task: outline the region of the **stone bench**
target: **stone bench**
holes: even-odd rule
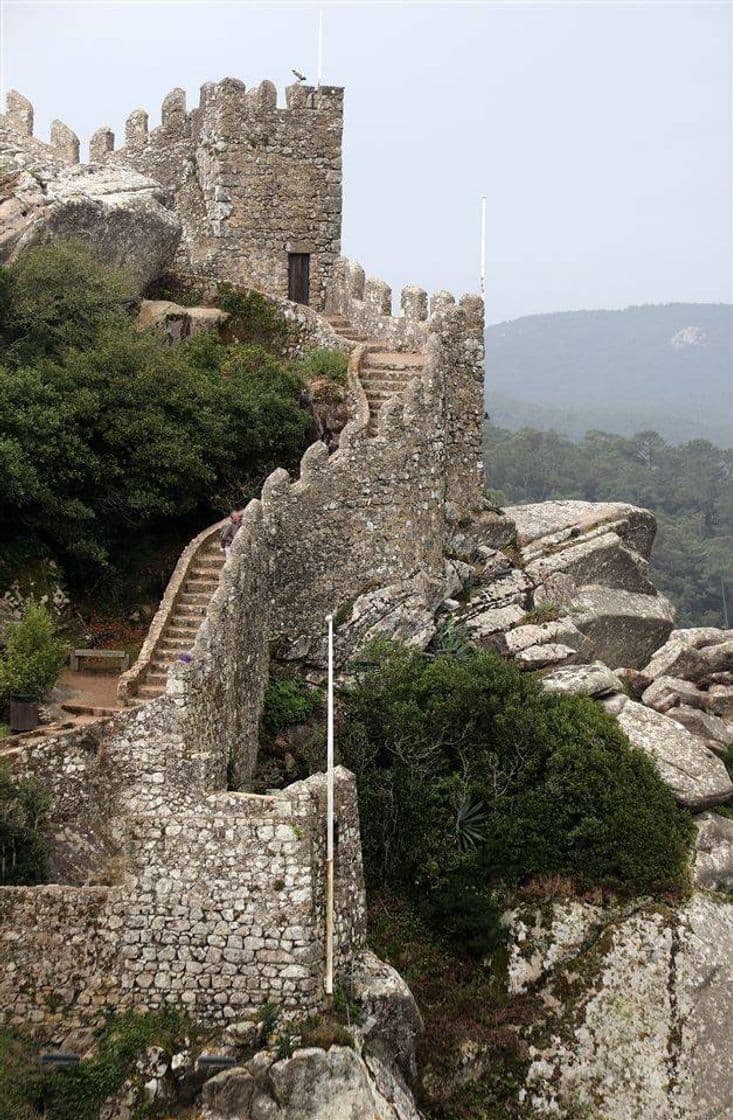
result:
[[[121,671],[126,671],[129,667],[130,660],[128,653],[122,650],[102,649],[74,649],[70,656],[70,667],[72,671],[80,671],[80,663],[83,659],[86,662],[95,660],[100,662],[119,661]]]

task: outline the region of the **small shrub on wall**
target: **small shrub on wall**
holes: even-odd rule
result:
[[[428,917],[476,955],[491,949],[498,933],[491,891],[500,884],[514,885],[533,877],[567,875],[581,888],[601,886],[632,895],[678,890],[685,882],[686,857],[692,828],[689,814],[680,810],[648,758],[632,747],[613,719],[591,700],[544,694],[536,680],[490,652],[428,658],[391,644],[376,648],[371,668],[344,701],[344,720],[340,737],[344,763],[357,773],[366,871],[373,884],[391,883],[417,898]]]

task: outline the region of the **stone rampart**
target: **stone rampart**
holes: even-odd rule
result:
[[[71,733],[10,746],[6,755],[19,776],[35,777],[53,791],[56,877],[74,886],[0,889],[0,941],[17,967],[11,979],[0,979],[0,1007],[7,1018],[48,1032],[61,1023],[96,1021],[103,1007],[184,1005],[205,1021],[225,1022],[272,998],[296,1014],[311,1013],[320,998],[323,967],[324,781],[322,774],[265,799],[225,790],[245,787],[255,765],[258,729],[272,643],[287,655],[320,661],[325,617],[367,589],[418,577],[439,596],[452,505],[469,515],[479,505],[483,483],[472,459],[482,392],[476,373],[480,355],[481,307],[469,297],[457,305],[445,297],[430,318],[423,371],[380,409],[375,436],[369,434],[369,406],[357,373],[364,348],[353,348],[349,372],[353,414],[333,455],[319,442],[305,452],[296,482],[281,470],[269,476],[259,501],[251,501],[189,655],[170,669],[163,695]],[[336,925],[342,964],[362,945],[364,901],[355,792],[351,776],[341,771],[338,796],[339,840]],[[74,957],[61,933],[67,922],[73,934]],[[49,984],[57,974],[60,995],[49,998]]]
[[[339,449],[331,456],[323,444],[312,444],[303,458],[299,478],[293,482],[284,470],[275,471],[264,484],[262,495],[266,533],[270,543],[271,629],[280,656],[322,659],[323,619],[364,592],[420,574],[437,583],[442,579],[444,549],[454,509],[469,518],[480,510],[483,498],[483,477],[480,449],[482,408],[483,328],[481,302],[468,296],[458,305],[446,297],[426,327],[426,359],[421,376],[380,409],[376,438],[369,437],[364,410],[342,430]]]
[[[384,342],[386,348],[396,350],[419,351],[425,348],[428,335],[429,306],[427,292],[419,287],[405,287],[401,293],[400,315],[392,315],[392,290],[386,282],[373,277],[367,277],[362,266],[351,259],[339,257],[333,266],[326,294],[326,309],[329,314],[341,316],[371,340]],[[434,297],[430,311],[438,310],[445,292]]]
[[[314,1011],[321,1001],[324,960],[323,882],[325,778],[318,774],[269,797],[224,792],[206,797],[194,808],[176,813],[144,815],[129,820],[120,883],[103,887],[50,886],[0,889],[0,952],[7,963],[0,977],[0,1013],[7,1024],[28,1027],[48,1037],[78,1026],[100,1025],[107,1010],[134,1007],[182,1006],[204,1023],[224,1023],[240,1018],[270,999],[287,1013],[301,1015]],[[340,828],[335,862],[338,968],[344,967],[364,939],[364,904],[355,791],[350,775],[339,768],[334,788]]]

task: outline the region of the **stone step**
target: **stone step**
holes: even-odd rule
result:
[[[173,655],[172,650],[170,658],[166,656],[164,651],[156,651],[156,659],[149,663],[148,672],[158,674],[163,673],[165,675],[177,659],[177,655]]]
[[[218,585],[218,580],[213,577],[190,577],[186,579],[183,588],[184,592],[195,592],[212,595]]]
[[[164,636],[160,640],[156,648],[156,653],[162,653],[168,650],[174,653],[181,652],[185,652],[190,648],[191,640],[187,638],[176,638]]]
[[[362,385],[366,388],[378,388],[389,389],[393,391],[401,391],[405,389],[409,383],[409,379],[390,379],[379,377],[364,377],[362,374],[360,378]]]
[[[193,604],[181,602],[178,603],[172,616],[172,619],[181,619],[187,617],[203,619],[206,612],[206,607],[209,600],[205,600],[203,604]]]
[[[176,621],[170,620],[163,633],[162,638],[180,638],[189,640],[193,640],[199,628],[200,623],[193,619],[180,619]]]
[[[167,672],[156,673],[148,671],[145,677],[145,684],[148,685],[159,687],[163,690],[167,680]]]
[[[211,595],[198,591],[188,591],[184,589],[178,598],[177,606],[183,604],[183,605],[200,606],[207,607],[211,599]]]
[[[197,579],[215,579],[218,584],[221,565],[215,566],[208,564],[198,564],[192,569],[190,578]]]
[[[157,685],[143,684],[138,687],[137,694],[138,698],[150,699],[155,698],[163,694],[164,690],[163,686]]]
[[[386,351],[369,351],[366,357],[364,365],[377,369],[389,369],[410,371],[422,369],[426,360],[423,355],[412,352]]]
[[[376,402],[381,403],[393,397],[401,395],[398,390],[366,390],[365,394],[369,403]]]
[[[348,320],[343,317],[339,315],[327,315],[326,318],[330,325],[335,327],[340,326],[347,326],[347,327],[351,325]]]

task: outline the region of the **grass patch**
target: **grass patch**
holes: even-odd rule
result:
[[[39,1045],[9,1034],[0,1034],[0,1120],[97,1120],[103,1103],[134,1073],[136,1061],[150,1045],[158,1045],[170,1053],[177,1049],[181,1039],[193,1033],[191,1022],[182,1014],[171,1010],[143,1014],[132,1012],[111,1020],[100,1040],[97,1052],[74,1067],[44,1071],[38,1065]],[[152,1104],[138,1107],[134,1120],[161,1115],[161,1105]]]
[[[296,363],[296,370],[306,382],[324,378],[330,380],[341,386],[347,386],[348,356],[339,351],[320,348],[309,352]]]

